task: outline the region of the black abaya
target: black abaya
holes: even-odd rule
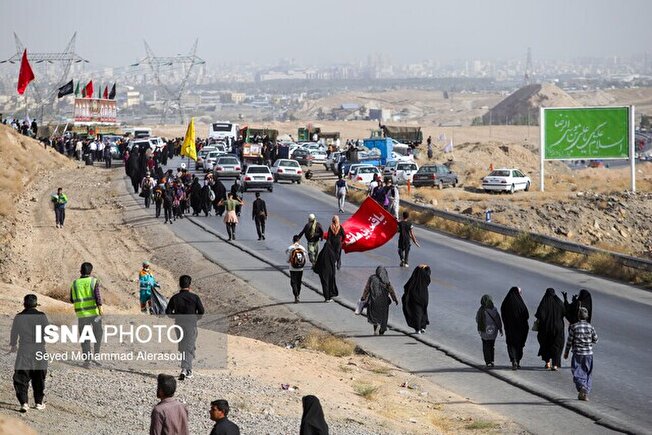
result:
[[[302,397],[303,411],[300,428],[300,435],[329,435],[329,429],[324,417],[324,414],[318,398],[312,395]]]
[[[540,303],[535,316],[538,321],[538,330],[537,337],[540,347],[538,354],[542,359],[546,363],[551,360],[553,366],[559,367],[561,362],[561,354],[563,350],[564,342],[564,307],[562,302],[556,295],[554,289],[548,288]]]
[[[191,184],[190,193],[190,204],[193,210],[193,215],[198,215],[201,210],[201,187],[197,178],[195,178]]]
[[[520,363],[527,338],[529,330],[528,320],[529,318],[529,313],[521,295],[518,287],[512,287],[504,299],[501,305],[501,311],[502,321],[504,326],[506,342],[511,363]]]
[[[323,248],[319,253],[313,270],[319,275],[322,287],[323,295],[326,301],[339,295],[336,281],[336,267],[337,257],[335,252],[330,244],[326,243]]]
[[[404,287],[404,293],[402,297],[403,311],[407,324],[418,332],[424,330],[429,323],[427,309],[429,300],[428,287],[430,283],[430,276],[431,270],[429,266],[425,265],[420,265],[415,268],[410,278]]]

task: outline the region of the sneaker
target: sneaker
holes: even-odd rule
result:
[[[22,413],[26,413],[27,412],[29,408],[28,403],[23,403],[20,408],[20,412]]]
[[[425,328],[421,329],[420,332],[421,334],[425,334],[426,330]]]
[[[45,404],[41,403],[37,403],[35,406],[36,409],[39,410],[44,410],[46,408]]]
[[[408,263],[404,263],[404,267],[407,268],[409,267],[409,264]]]
[[[193,377],[193,375],[192,370],[187,370],[186,375],[186,379],[192,379]]]
[[[183,380],[185,380],[186,376],[187,373],[185,369],[182,369],[182,370],[178,378],[178,379],[182,381]]]
[[[553,371],[557,371],[558,369],[558,367],[556,366],[552,366],[551,370]]]
[[[516,362],[512,362],[512,370],[517,370],[517,364]]]
[[[262,238],[264,240],[265,240],[265,236],[263,233]]]
[[[588,396],[585,390],[583,389],[581,389],[578,395],[578,399],[582,401],[588,401]]]

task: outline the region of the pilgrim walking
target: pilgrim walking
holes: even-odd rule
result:
[[[491,296],[484,294],[481,299],[481,305],[476,314],[477,329],[482,339],[483,356],[487,367],[494,367],[495,341],[498,334],[503,335],[501,318],[493,303]]]
[[[529,318],[529,313],[521,295],[522,291],[519,287],[512,287],[504,299],[501,305],[501,312],[504,328],[508,355],[512,366],[513,370],[520,369],[520,362],[523,356],[523,351],[527,338],[529,330],[528,320]]]
[[[425,333],[426,327],[429,323],[428,312],[427,313],[429,298],[428,287],[431,281],[431,270],[429,266],[425,264],[421,264],[415,268],[410,278],[404,286],[404,293],[402,297],[402,305],[403,311],[407,324],[415,330],[416,334],[421,334]]]
[[[389,309],[392,299],[398,306],[398,301],[394,290],[389,280],[388,274],[386,270],[383,266],[378,266],[374,275],[371,275],[368,279],[362,295],[361,300],[366,301],[368,323],[373,324],[374,335],[383,335],[387,329]]]
[[[564,307],[562,302],[556,294],[554,288],[548,288],[545,293],[539,305],[535,315],[536,319],[537,338],[540,346],[538,354],[545,363],[545,369],[557,370],[561,363],[561,356],[564,344]]]
[[[336,269],[337,255],[329,238],[319,253],[313,269],[319,276],[322,288],[323,295],[325,299],[325,302],[331,302],[333,297],[337,297],[339,293],[336,282]]]

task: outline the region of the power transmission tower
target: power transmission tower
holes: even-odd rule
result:
[[[534,73],[533,69],[532,60],[531,48],[529,47],[528,46],[527,53],[526,64],[525,68],[524,81],[525,85],[530,85],[532,82],[532,77]]]
[[[46,108],[51,109],[58,92],[58,88],[64,85],[67,81],[72,64],[81,62],[88,63],[88,61],[75,53],[76,31],[63,52],[54,53],[40,52],[28,52],[27,57],[31,64],[40,64],[45,62],[48,64],[59,63],[63,66],[61,75],[57,82],[52,87],[47,83],[39,81],[39,75],[35,74],[36,78],[32,84],[36,96],[36,100],[39,107],[41,120],[44,119]],[[14,36],[16,48],[16,53],[10,58],[0,62],[1,63],[20,63],[25,46],[14,31]],[[47,89],[40,89],[42,85]]]
[[[174,110],[178,110],[180,123],[185,124],[185,118],[182,102],[182,98],[185,92],[194,66],[199,65],[204,65],[205,61],[196,55],[198,40],[196,39],[188,55],[180,55],[163,57],[159,56],[155,56],[152,50],[146,41],[144,41],[145,49],[147,56],[139,62],[132,66],[138,66],[142,64],[148,64],[153,74],[158,86],[163,92],[165,96],[162,118],[162,122],[166,123],[168,114]],[[172,87],[164,83],[161,77],[163,67],[173,67],[179,64],[183,69],[183,77],[180,83],[177,87]]]

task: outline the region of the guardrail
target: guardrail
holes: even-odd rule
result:
[[[434,216],[460,223],[474,226],[483,230],[492,232],[511,237],[517,237],[524,234],[531,238],[534,242],[566,251],[572,252],[585,255],[596,254],[602,254],[611,256],[615,261],[624,266],[652,272],[652,261],[576,243],[541,234],[519,230],[500,224],[489,222],[469,216],[438,210],[428,206],[424,206],[403,200],[400,200],[401,205],[409,207],[423,213],[428,213]],[[351,186],[351,189],[365,192],[366,190]]]

